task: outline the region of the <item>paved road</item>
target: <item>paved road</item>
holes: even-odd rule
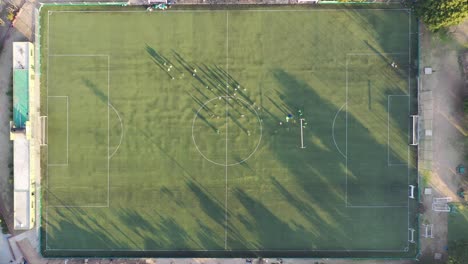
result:
[[[5,235],[0,235],[0,263],[8,263],[13,259],[8,245],[7,236]]]

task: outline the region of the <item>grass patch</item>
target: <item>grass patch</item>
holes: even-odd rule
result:
[[[468,239],[467,241],[468,233],[466,227],[468,223],[468,208],[466,204],[455,204],[454,207],[455,208],[454,213],[449,214],[448,231],[449,253],[449,264],[457,264],[466,263],[468,260],[468,256],[467,252],[468,246]]]
[[[48,139],[43,216],[43,253],[49,256],[79,255],[174,256],[260,256],[414,257],[418,248],[408,242],[408,226],[415,222],[415,206],[408,201],[408,180],[416,183],[415,154],[408,149],[408,115],[414,107],[409,102],[414,77],[409,75],[408,12],[400,10],[333,9],[319,10],[296,7],[235,8],[231,10],[177,9],[166,12],[58,12],[83,10],[79,8],[42,8],[42,112],[48,116]],[[300,149],[301,132],[306,148]],[[112,7],[113,11],[134,11]]]

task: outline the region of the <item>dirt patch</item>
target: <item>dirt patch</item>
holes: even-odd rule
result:
[[[432,159],[432,172],[427,184],[433,191],[432,195],[422,195],[422,203],[426,209],[421,218],[422,223],[434,225],[433,238],[421,238],[421,262],[426,263],[443,263],[447,258],[448,214],[432,211],[432,199],[439,197],[451,197],[453,201],[461,201],[457,194],[463,179],[456,171],[456,167],[464,162],[464,139],[468,134],[465,123],[463,111],[463,99],[466,93],[464,72],[460,62],[460,57],[463,53],[463,47],[459,44],[467,35],[468,24],[459,27],[453,34],[457,36],[457,42],[450,38],[444,38],[439,34],[432,34],[423,28],[421,32],[421,67],[432,67],[434,71],[432,75],[421,75],[422,91],[432,91],[433,105],[433,113],[432,128],[433,132]],[[441,253],[443,258],[439,261],[434,260],[434,253]],[[426,230],[421,229],[422,234]]]

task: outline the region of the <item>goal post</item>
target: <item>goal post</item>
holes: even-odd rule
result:
[[[148,4],[150,5],[159,4],[167,4],[167,0],[148,0]]]
[[[424,232],[423,237],[428,238],[433,238],[433,224],[423,224]]]
[[[415,199],[415,186],[413,185],[409,185],[409,198],[414,199]]]
[[[408,229],[409,233],[409,242],[411,243],[415,243],[414,237],[415,229],[411,228]]]
[[[418,144],[418,122],[419,116],[417,115],[410,115],[410,116],[412,123],[412,130],[411,141],[410,145],[415,146],[419,145]]]

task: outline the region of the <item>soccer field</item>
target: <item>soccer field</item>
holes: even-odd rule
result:
[[[411,131],[410,115],[417,112],[415,69],[417,25],[407,9],[370,9],[342,7],[337,8],[271,7],[241,7],[217,10],[180,6],[160,13],[125,7],[42,7],[41,15],[41,114],[47,117],[47,145],[42,148],[43,177],[41,246],[44,256],[54,256],[277,257],[414,257],[418,250],[417,200],[409,199],[409,185],[417,185],[416,148],[409,146]]]

